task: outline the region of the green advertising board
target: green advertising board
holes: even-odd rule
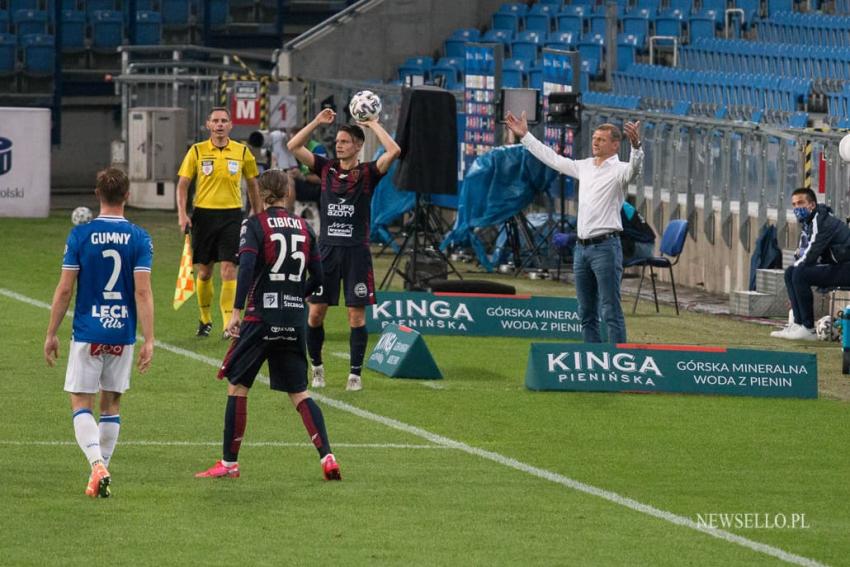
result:
[[[442,379],[442,374],[433,359],[420,333],[408,327],[392,324],[388,324],[383,330],[379,340],[369,357],[366,367],[394,378]]]
[[[661,392],[768,397],[817,398],[817,363],[815,354],[671,345],[531,343],[525,379],[526,388],[533,390],[639,392],[654,393]]]
[[[376,304],[366,309],[367,328],[369,332],[379,332],[388,324],[404,325],[426,335],[501,336],[535,338],[581,339],[581,328],[577,300],[573,298],[453,293],[401,292],[381,292],[376,293]]]

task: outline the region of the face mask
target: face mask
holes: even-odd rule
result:
[[[808,218],[811,212],[808,207],[798,207],[793,209],[794,214],[797,219],[799,223],[805,222]]]

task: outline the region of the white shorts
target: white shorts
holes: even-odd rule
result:
[[[71,393],[83,393],[94,394],[102,390],[113,392],[122,393],[129,389],[134,351],[134,345],[103,345],[81,342],[71,340],[64,390]]]

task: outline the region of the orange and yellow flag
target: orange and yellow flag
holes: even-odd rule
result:
[[[173,303],[174,310],[179,309],[195,292],[195,287],[192,252],[190,235],[186,234],[176,285]]]

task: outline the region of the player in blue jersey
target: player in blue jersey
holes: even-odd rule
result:
[[[305,350],[305,330],[307,311],[304,298],[322,284],[322,271],[315,236],[305,220],[288,212],[286,207],[294,189],[286,172],[275,169],[264,172],[259,178],[260,193],[267,208],[243,223],[239,248],[239,266],[235,305],[226,330],[235,338],[222,364],[218,378],[228,377],[222,459],[205,471],[195,474],[196,478],[240,477],[238,455],[247,422],[247,395],[263,363],[268,360],[271,389],[287,392],[320,456],[324,477],[328,480],[341,480],[340,471],[330,447],[321,409],[312,399],[307,391],[307,366]]]
[[[109,496],[111,479],[107,468],[115,448],[120,428],[119,404],[121,396],[129,387],[138,320],[145,342],[140,346],[137,367],[142,374],[150,367],[154,343],[153,300],[151,287],[152,243],[147,232],[123,218],[129,187],[128,178],[121,170],[110,168],[98,172],[95,192],[100,201],[100,215],[89,223],[73,228],[67,238],[60,279],[53,297],[49,324],[44,345],[44,355],[49,366],[54,366],[59,353],[58,331],[77,285],[72,334],[64,389],[70,393],[73,424],[77,441],[91,466],[91,472],[85,493],[92,498]],[[93,417],[95,396],[100,391],[100,424]]]
[[[401,152],[400,147],[377,120],[341,126],[336,135],[336,159],[330,160],[310,152],[305,146],[316,127],[333,123],[336,116],[332,110],[324,109],[288,142],[288,147],[298,161],[307,166],[321,178],[320,216],[321,222],[321,234],[319,238],[325,285],[310,300],[307,342],[312,365],[312,388],[325,387],[322,351],[324,340],[324,321],[329,305],[338,306],[341,284],[347,308],[350,331],[350,373],[345,387],[350,391],[362,390],[361,372],[368,340],[365,318],[365,307],[375,303],[374,279],[369,235],[371,202],[375,187]],[[366,138],[362,127],[372,130],[386,151],[375,161],[361,163],[358,157]]]

